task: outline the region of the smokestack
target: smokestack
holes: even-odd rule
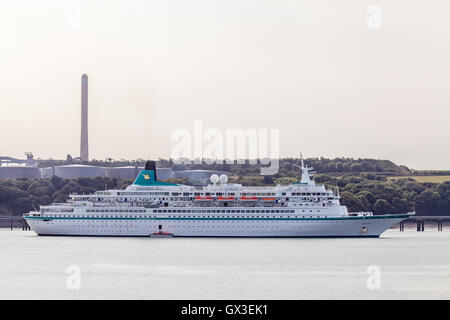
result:
[[[80,157],[82,161],[89,161],[88,148],[88,78],[87,74],[83,74],[81,78],[81,108],[81,136],[80,153]]]

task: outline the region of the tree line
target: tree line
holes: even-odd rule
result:
[[[40,205],[47,205],[56,202],[65,202],[71,193],[86,194],[92,193],[99,190],[121,188],[128,186],[132,181],[128,179],[110,178],[104,177],[69,179],[64,179],[56,175],[49,179],[30,179],[26,178],[12,179],[0,179],[0,215],[19,215],[39,208]]]
[[[305,159],[305,163],[309,166],[313,166],[316,172],[321,173],[349,173],[372,172],[389,175],[407,175],[416,173],[406,166],[398,165],[389,160],[342,158],[329,159],[322,157],[318,158],[309,158]],[[189,170],[198,169],[224,171],[238,175],[259,175],[261,167],[266,166],[257,162],[256,164],[247,159],[242,161],[238,164],[218,163],[210,163],[194,164],[190,160],[186,159],[181,163],[172,159],[163,159],[161,158],[156,161],[157,167],[171,168],[174,170]],[[103,160],[93,160],[86,162],[79,160],[74,160],[69,154],[65,160],[38,160],[39,166],[45,167],[72,164],[77,163],[96,166],[110,167],[117,166],[135,166],[142,167],[146,164],[144,159],[128,160],[123,159],[117,160],[110,158]],[[296,171],[294,164],[300,165],[300,158],[284,158],[279,160],[279,170],[276,177],[294,176]]]
[[[417,215],[450,215],[450,181],[438,184],[430,183],[420,183],[411,178],[404,178],[393,180],[389,180],[384,177],[368,174],[363,174],[359,176],[353,176],[331,177],[324,175],[316,177],[316,181],[324,183],[328,185],[335,185],[339,187],[342,204],[346,205],[353,211],[370,211],[376,214],[385,214],[404,213],[415,210]]]
[[[358,175],[350,174],[339,176],[327,174],[316,174],[314,180],[319,184],[323,184],[332,189],[338,188],[342,204],[347,206],[350,211],[369,211],[379,214],[405,213],[415,209],[418,215],[450,215],[450,181],[438,184],[432,183],[420,183],[410,178],[404,178],[396,180],[389,180],[384,176],[368,173],[363,173]],[[0,179],[0,215],[19,215],[39,208],[40,205],[46,205],[56,202],[66,202],[70,193],[87,194],[100,190],[111,189],[122,189],[133,182],[129,179],[100,177],[92,178],[64,179],[54,175],[51,179]],[[263,185],[288,184],[299,180],[298,170],[294,177],[258,176],[246,176],[238,175],[230,176],[229,182],[236,182],[246,185]],[[186,179],[171,179],[172,182],[186,184],[190,182]]]

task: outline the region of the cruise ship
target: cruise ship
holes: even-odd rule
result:
[[[210,184],[202,187],[176,184],[158,180],[155,161],[148,161],[144,169],[138,175],[133,184],[122,190],[106,190],[87,195],[72,194],[66,203],[54,203],[24,215],[25,219],[37,235],[98,236],[194,237],[378,237],[385,231],[413,214],[374,215],[369,212],[348,212],[346,207],[340,204],[339,192],[327,189],[324,185],[316,185],[310,175],[312,168],[305,165],[302,158],[300,167],[301,173],[301,181],[292,184],[260,187],[243,186],[235,183],[228,183],[227,175],[212,175]]]

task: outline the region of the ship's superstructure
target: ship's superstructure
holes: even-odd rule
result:
[[[318,186],[310,178],[309,171],[313,169],[308,167],[301,160],[300,168],[302,175],[299,183],[262,187],[247,187],[240,184],[228,183],[226,176],[213,175],[208,186],[198,187],[158,181],[155,163],[151,161],[147,162],[145,169],[140,172],[133,183],[124,190],[106,190],[87,195],[72,194],[66,203],[41,206],[40,212],[31,212],[24,217],[38,235],[92,235],[115,236],[149,236],[153,234],[178,236],[237,237],[351,237],[377,237],[388,228],[410,216],[410,214],[386,215],[374,215],[370,212],[348,213],[345,206],[340,205],[339,193],[327,189],[322,185]]]

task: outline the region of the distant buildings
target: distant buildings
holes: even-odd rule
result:
[[[190,182],[196,184],[201,185],[206,184],[208,183],[211,176],[211,175],[215,174],[219,175],[226,174],[227,173],[222,171],[206,170],[181,170],[179,171],[174,171],[173,173],[173,177],[176,178],[188,178]]]
[[[47,168],[41,168],[41,178],[50,178],[54,175],[64,178],[70,179],[82,177],[92,177],[105,176],[105,169],[102,167],[76,164],[74,165],[66,165],[58,166]]]
[[[143,167],[128,166],[120,167],[105,167],[76,164],[66,165],[40,168],[21,165],[5,166],[0,166],[0,179],[13,178],[13,179],[22,178],[28,178],[32,179],[37,178],[51,178],[53,175],[68,179],[74,179],[82,177],[100,177],[119,178],[134,179]],[[205,184],[209,182],[209,179],[212,174],[220,175],[226,172],[221,171],[207,170],[188,170],[174,171],[170,168],[157,168],[158,180],[166,180],[170,178],[177,178],[181,179],[186,178],[193,184]]]
[[[34,158],[32,152],[26,152],[25,154],[27,158],[25,159],[18,159],[10,157],[0,157],[0,178],[40,178],[41,176],[40,169],[36,168],[37,162]]]
[[[14,179],[21,178],[41,178],[41,172],[39,168],[33,167],[22,166],[18,165],[13,165],[15,166],[0,166],[0,178],[5,179],[10,178]]]

